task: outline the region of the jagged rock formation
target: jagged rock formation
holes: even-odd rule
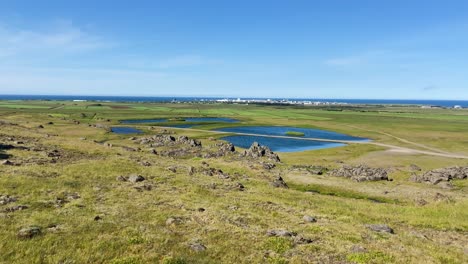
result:
[[[351,166],[346,165],[342,167],[331,171],[329,175],[340,177],[344,177],[352,179],[358,182],[366,181],[370,181],[389,180],[387,170],[383,168],[371,168],[365,165]]]
[[[260,145],[258,142],[254,142],[250,147],[250,148],[244,151],[243,156],[248,157],[255,158],[266,157],[271,160],[277,162],[281,161],[278,155],[272,151],[271,151],[269,147]]]
[[[455,167],[443,168],[432,170],[420,175],[414,175],[409,179],[415,182],[422,182],[435,185],[444,182],[448,182],[454,179],[464,179],[468,178],[468,166],[463,167]]]

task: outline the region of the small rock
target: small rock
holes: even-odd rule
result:
[[[387,233],[394,234],[394,230],[387,225],[381,224],[369,224],[364,226],[371,230],[376,232]]]
[[[3,165],[13,165],[13,163],[12,162],[8,160],[5,160],[0,163]]]
[[[193,243],[189,245],[191,250],[198,252],[205,251],[207,249],[206,246],[202,245],[204,244],[198,243]]]
[[[32,227],[27,227],[20,230],[19,231],[17,235],[19,239],[29,239],[41,234],[41,228],[36,226],[30,226]]]
[[[179,224],[183,223],[183,219],[180,217],[169,217],[166,221],[166,225],[170,226],[171,225],[179,225]]]
[[[236,189],[238,189],[240,191],[244,191],[245,188],[243,184],[239,183],[236,184]]]
[[[296,235],[296,233],[285,230],[268,230],[266,234],[271,237],[271,236],[280,237],[291,237]]]
[[[102,220],[102,216],[101,218],[98,214],[98,216],[95,216],[93,220],[95,221],[99,221]]]
[[[11,213],[12,212],[24,210],[28,208],[28,206],[22,205],[15,205],[17,206],[10,207],[5,209],[4,211],[8,213]]]
[[[166,169],[172,172],[175,173],[177,172],[177,168],[175,166],[171,166]]]
[[[198,208],[197,211],[199,212],[203,212],[206,210],[203,208]]]
[[[314,242],[314,240],[309,238],[305,238],[301,236],[295,236],[294,239],[293,243],[297,245],[300,244],[309,244]]]
[[[124,182],[128,180],[128,177],[123,176],[119,176],[115,178],[117,179],[115,180],[119,181],[123,181]]]
[[[317,222],[317,219],[316,218],[309,215],[305,215],[304,217],[303,215],[303,219],[306,223],[310,223]]]
[[[143,176],[139,175],[131,175],[130,177],[129,175],[128,181],[133,183],[140,182],[144,181],[146,179]]]
[[[288,188],[288,186],[283,179],[283,178],[279,176],[279,177],[274,180],[271,184],[273,187],[280,188]]]

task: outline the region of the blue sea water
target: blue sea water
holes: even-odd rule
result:
[[[55,95],[0,95],[0,100],[63,100],[67,101],[74,100],[101,101],[130,102],[169,102],[173,101],[184,102],[191,102],[222,99],[227,99],[224,97],[156,97],[132,96],[77,96]],[[315,98],[269,98],[272,99],[287,99],[295,101],[333,102],[341,103],[356,104],[390,105],[427,105],[447,107],[452,107],[456,105],[459,105],[463,107],[468,107],[468,100],[412,100],[390,99],[343,99],[323,98],[319,99]],[[269,99],[267,98],[251,98],[245,97],[244,99]],[[236,98],[226,98],[229,99],[238,99]]]

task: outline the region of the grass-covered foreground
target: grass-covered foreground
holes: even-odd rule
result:
[[[325,129],[371,139],[375,142],[392,146],[437,153],[468,155],[468,111],[392,107],[320,108],[302,107],[206,104],[151,104],[35,101],[31,102],[14,102],[2,101],[0,108],[0,263],[468,263],[468,215],[467,180],[453,180],[450,186],[412,182],[410,176],[438,168],[468,165],[468,160],[425,154],[371,144],[352,144],[344,147],[294,153],[279,153],[281,163],[267,158],[242,157],[243,149],[219,153],[224,144],[216,138],[224,136],[202,130],[224,126],[243,125],[284,125]],[[118,119],[169,118],[169,122],[178,122],[185,117],[234,117],[242,122],[234,124],[205,123],[192,130],[158,128],[155,123],[132,125],[146,133],[139,135],[117,135],[109,132],[109,126],[119,126]],[[347,178],[331,176],[330,171],[345,165],[359,165],[387,169],[391,181],[357,182]],[[393,232],[377,232],[368,225],[387,225]],[[173,136],[176,142],[144,141],[157,134],[158,140]],[[202,143],[200,147],[178,138],[183,135]],[[128,176],[143,175],[143,182]]]

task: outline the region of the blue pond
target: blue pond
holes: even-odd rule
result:
[[[313,138],[337,140],[358,141],[368,141],[368,139],[356,137],[325,130],[280,126],[247,126],[245,127],[235,127],[216,129],[217,131],[252,134],[257,134],[260,136],[249,135],[238,135],[223,137],[222,139],[226,140],[239,147],[248,148],[255,141],[263,145],[270,147],[273,151],[284,152],[295,152],[308,150],[312,150],[336,147],[344,146],[347,144],[334,142],[326,142],[300,139],[303,138]],[[274,138],[261,136],[259,135],[286,136],[287,131],[300,132],[305,135],[297,138],[299,139],[289,138]]]
[[[274,138],[258,136],[247,136],[238,135],[234,136],[228,136],[220,138],[233,144],[238,147],[247,148],[251,146],[253,142],[257,142],[261,144],[269,147],[272,151],[281,152],[296,152],[308,150],[314,150],[328,148],[345,146],[345,144],[340,143],[326,142],[307,140],[294,139],[284,138]]]
[[[210,122],[231,123],[235,123],[240,121],[235,119],[230,118],[212,117],[189,117],[187,118],[183,118],[185,122]],[[144,123],[160,123],[172,121],[165,118],[161,118],[163,119],[145,119],[125,120],[121,120],[121,123],[125,124]]]
[[[287,136],[286,132],[290,131],[295,132],[300,132],[305,135],[297,138],[315,138],[337,140],[363,141],[367,141],[368,139],[356,137],[351,136],[330,131],[316,129],[302,128],[282,126],[243,126],[241,127],[233,127],[216,129],[216,131],[228,132],[241,133],[253,134],[264,135],[283,136]]]
[[[118,134],[136,134],[143,133],[142,131],[131,127],[111,127],[111,132]]]

